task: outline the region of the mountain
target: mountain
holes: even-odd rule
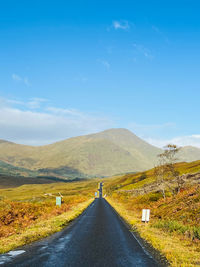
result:
[[[2,140],[0,142],[0,160],[5,163],[18,167],[31,170],[36,171],[45,176],[49,175],[52,176],[74,178],[79,177],[110,176],[116,174],[131,172],[143,171],[153,167],[157,160],[157,155],[162,152],[162,150],[147,143],[126,129],[110,129],[99,133],[71,138],[48,145],[36,147],[16,144]],[[200,159],[200,149],[196,148],[186,147],[180,153],[180,157],[182,161],[187,161]]]
[[[200,160],[200,148],[195,147],[191,146],[185,146],[184,148],[183,146],[178,154],[179,161],[191,162],[193,161]]]
[[[59,176],[80,177],[101,176],[107,176],[119,173],[141,171],[150,168],[155,164],[156,156],[161,150],[145,142],[129,131],[125,129],[111,129],[99,133],[71,138],[45,146],[36,147],[16,144],[11,142],[0,141],[0,160],[18,167],[21,167],[33,170],[39,170],[47,174],[56,174]]]
[[[13,165],[6,163],[2,161],[0,161],[0,175],[15,176],[22,176],[35,177],[39,175],[40,173],[37,171],[32,171],[28,169],[20,167],[13,166]]]

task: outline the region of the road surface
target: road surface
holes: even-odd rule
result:
[[[119,217],[105,199],[96,199],[78,219],[70,226],[61,232],[57,233],[50,237],[26,246],[11,252],[8,254],[0,255],[0,266],[12,267],[25,266],[30,267],[34,266],[39,267],[41,266],[48,267],[54,266],[59,267],[69,266],[70,267],[119,267],[139,266],[142,267],[155,267],[160,265],[154,261],[154,260],[140,245]]]

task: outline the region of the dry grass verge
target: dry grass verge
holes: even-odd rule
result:
[[[24,185],[16,188],[0,189],[0,253],[4,253],[19,246],[24,245],[47,236],[60,230],[67,225],[75,218],[83,212],[94,199],[94,193],[97,187],[98,181],[94,180],[95,181],[90,181],[67,183],[44,184],[38,185]],[[55,196],[59,196],[61,194],[63,197],[63,202],[61,206],[56,206]]]
[[[8,237],[1,238],[0,241],[0,253],[4,253],[23,245],[27,244],[40,239],[48,236],[63,229],[66,226],[73,220],[77,217],[92,203],[93,199],[91,199],[84,202],[80,203],[75,206],[72,206],[71,210],[67,211],[60,215],[52,217],[46,220],[42,221],[40,221],[24,229],[18,233],[16,233]]]
[[[163,228],[156,227],[156,223],[158,223],[158,220],[152,218],[148,225],[141,222],[141,211],[134,210],[130,211],[126,204],[129,201],[127,200],[125,204],[120,201],[116,200],[116,198],[108,197],[107,200],[119,214],[131,226],[133,230],[137,230],[141,237],[151,244],[154,248],[158,250],[165,256],[172,266],[177,267],[189,267],[200,266],[200,243],[198,239],[192,241],[190,236],[184,236],[176,232],[164,231]]]

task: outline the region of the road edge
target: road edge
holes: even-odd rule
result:
[[[38,228],[39,226],[43,227],[44,225],[42,224],[48,225],[48,223],[50,223],[54,224],[56,220],[62,219],[58,228],[59,229],[51,229],[48,233],[48,231],[43,235],[37,235],[39,236],[34,235],[32,240],[27,241],[23,241],[25,235],[29,236],[30,233],[31,235],[31,228],[37,226],[35,225],[31,226],[23,232],[21,236],[17,236],[18,240],[18,244],[16,246],[16,240],[14,244],[12,240],[12,239],[16,237],[16,235],[9,237],[11,238],[6,238],[4,242],[8,242],[7,244],[8,248],[4,249],[4,251],[0,253],[0,255],[6,254],[10,251],[14,250],[18,250],[23,247],[28,246],[34,243],[39,242],[47,238],[50,238],[57,234],[61,233],[64,230],[69,228],[76,220],[82,216],[87,209],[91,206],[94,201],[94,199],[90,199],[90,200],[83,202],[73,208],[75,209],[79,208],[78,207],[84,205],[74,213],[72,212],[73,214],[67,218],[63,217],[66,216],[70,213],[69,212],[65,212],[60,215],[56,216],[53,217],[48,220],[43,221],[45,222],[40,222],[37,224]],[[1,251],[3,248],[0,247]],[[9,241],[11,243],[8,245]],[[82,204],[87,204],[85,205]]]
[[[106,202],[107,202],[118,217],[121,221],[128,229],[130,231],[134,238],[138,243],[147,255],[151,257],[158,263],[160,267],[169,267],[170,265],[170,264],[166,257],[160,251],[153,247],[151,243],[141,237],[139,231],[138,233],[137,229],[133,229],[132,225],[124,218],[123,218],[111,204],[108,199],[105,198]]]

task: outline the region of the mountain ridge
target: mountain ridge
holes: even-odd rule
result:
[[[162,153],[162,149],[156,147],[143,140],[127,129],[121,128],[113,128],[97,133],[70,138],[47,145],[41,146],[32,146],[22,145],[11,142],[0,142],[0,160],[14,166],[29,169],[33,171],[40,171],[46,175],[56,172],[59,176],[74,177],[85,177],[106,176],[110,176],[121,173],[144,171],[153,167],[157,161],[157,155]],[[200,159],[200,149],[196,148],[184,148],[180,155],[182,161],[186,161],[188,154],[190,154],[191,161],[194,160]]]

